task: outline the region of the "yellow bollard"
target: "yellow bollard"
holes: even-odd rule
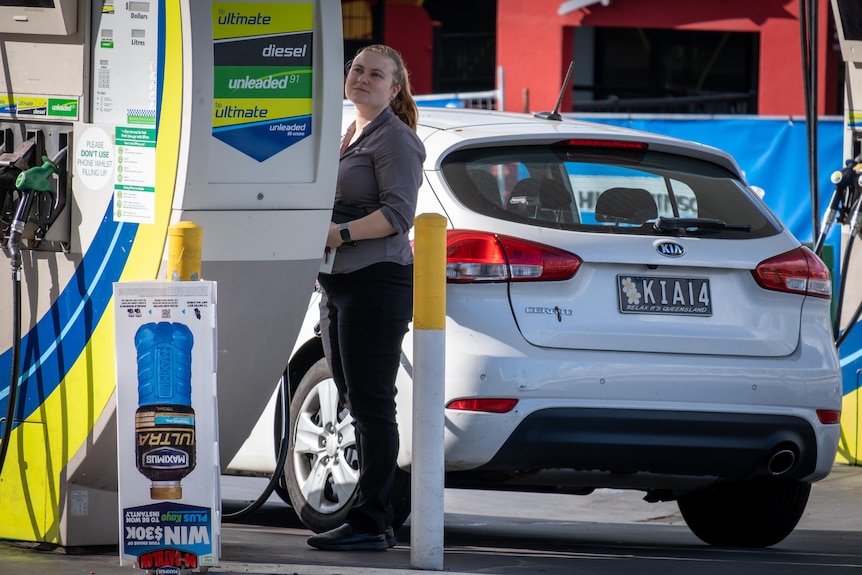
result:
[[[193,222],[184,221],[170,225],[168,232],[168,247],[167,276],[170,281],[199,281],[201,277],[201,260],[202,228]]]
[[[411,472],[411,565],[416,569],[443,570],[444,501],[445,367],[446,274],[446,218],[438,214],[422,214],[415,218],[414,283],[412,444],[413,454]]]
[[[446,259],[446,218],[440,214],[424,213],[414,219],[415,230],[414,277],[414,329],[435,330],[445,330],[446,290],[445,263]]]

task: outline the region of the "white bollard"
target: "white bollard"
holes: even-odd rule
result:
[[[423,214],[415,218],[414,268],[413,381],[413,414],[411,488],[411,565],[417,569],[442,570],[444,553],[444,450],[443,446],[445,423],[444,408],[445,342],[445,263],[446,219],[438,214]]]

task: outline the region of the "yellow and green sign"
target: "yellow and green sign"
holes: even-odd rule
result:
[[[15,95],[13,96],[0,96],[0,116],[13,117],[35,117],[49,119],[56,119],[77,120],[79,111],[78,99],[73,97],[64,98],[60,97],[33,96],[25,95]]]
[[[312,134],[312,75],[313,3],[236,2],[214,2],[212,6],[214,62],[214,79],[212,133],[215,138],[261,162]]]

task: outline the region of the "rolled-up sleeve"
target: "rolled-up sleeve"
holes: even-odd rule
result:
[[[395,115],[385,127],[381,127],[375,139],[375,172],[378,185],[382,213],[393,227],[400,233],[405,233],[412,227],[417,203],[417,196],[422,178],[422,168],[425,158],[425,150],[417,135]]]

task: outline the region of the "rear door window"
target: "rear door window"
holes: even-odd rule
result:
[[[656,234],[656,219],[704,219],[728,224],[689,228],[675,226],[673,234],[708,234],[712,237],[739,238],[762,237],[779,233],[780,224],[756,196],[730,172],[717,164],[684,156],[639,149],[560,145],[529,145],[461,150],[450,154],[442,163],[443,174],[455,197],[469,209],[495,218],[552,228],[627,234]]]

